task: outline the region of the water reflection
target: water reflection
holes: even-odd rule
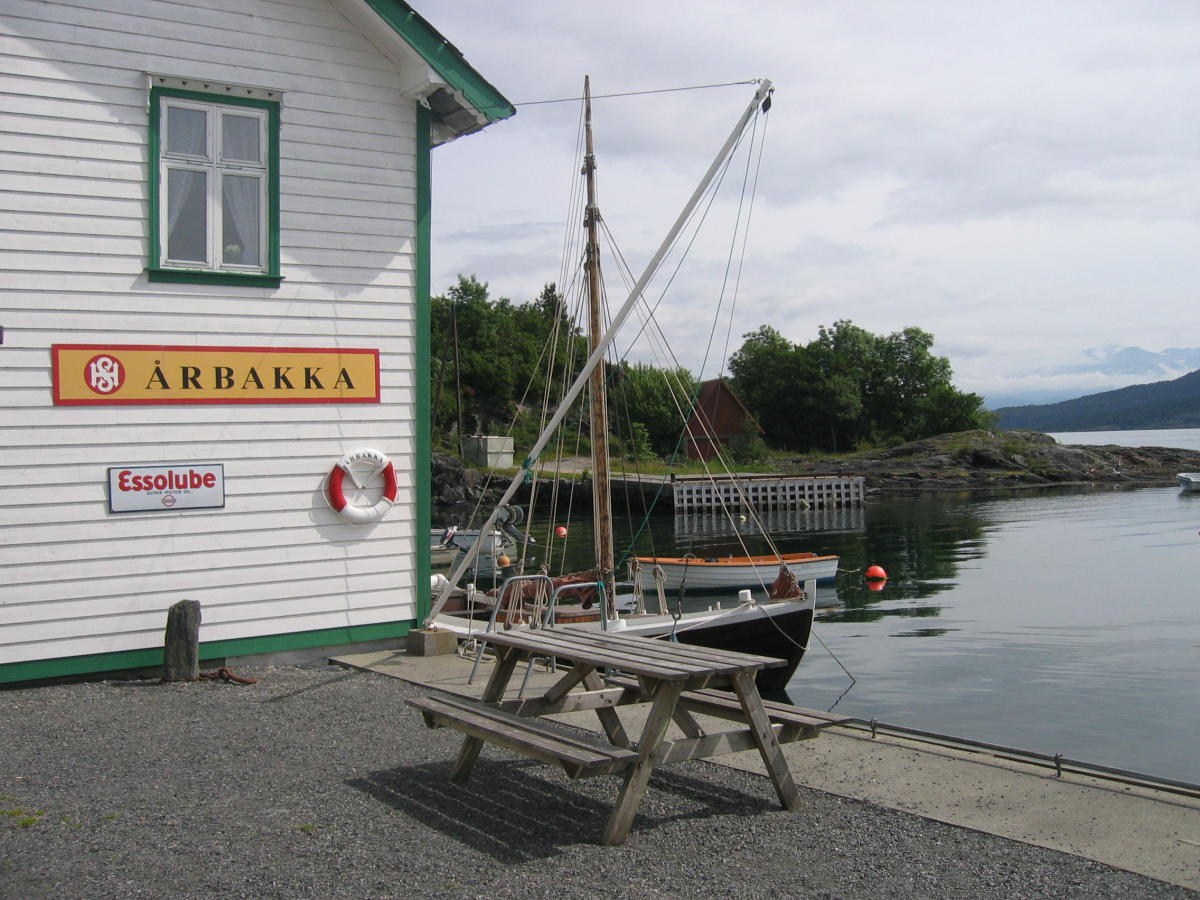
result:
[[[816,532],[860,534],[865,530],[865,508],[860,506],[838,508],[814,509],[770,510],[759,514],[758,518],[766,532],[776,539]],[[760,531],[759,525],[749,516],[733,519],[721,513],[689,513],[674,515],[674,534],[678,542],[739,535],[757,537]]]
[[[1200,757],[1195,756],[1195,723],[1200,721],[1200,606],[1195,603],[1194,577],[1200,565],[1199,496],[1183,495],[1175,488],[1128,490],[1068,488],[988,495],[960,493],[873,499],[847,516],[775,516],[779,550],[838,554],[842,560],[836,584],[818,586],[818,622],[811,647],[787,691],[794,703],[817,708],[834,706],[849,714],[1189,780],[1200,780]],[[752,553],[768,546],[737,527],[720,528],[712,517],[667,517],[616,522],[616,533],[636,533],[638,555],[717,554],[742,536]],[[568,565],[591,559],[591,526],[571,526]],[[869,590],[862,575],[870,565],[881,565],[890,575],[881,591]],[[729,598],[695,597],[689,603],[731,602]]]
[[[872,607],[857,607],[853,608],[844,606],[837,610],[822,614],[821,621],[826,622],[852,623],[875,622],[887,618],[913,618],[936,617],[941,614],[941,607],[936,606]],[[933,631],[957,630],[955,629],[928,629],[932,633],[926,636],[934,636]]]
[[[634,546],[626,554],[676,556],[690,553],[699,556],[768,553],[773,546],[782,552],[812,552],[840,556],[837,584],[819,586],[818,608],[835,611],[829,621],[871,621],[890,616],[937,616],[941,606],[925,602],[955,589],[962,569],[987,555],[989,537],[998,527],[985,504],[964,503],[962,497],[945,495],[936,497],[907,497],[847,508],[820,510],[772,510],[761,516],[771,538],[758,534],[754,521],[730,521],[724,516],[707,513],[651,517],[648,521],[614,520],[614,533],[630,535]],[[589,522],[574,523],[563,558],[565,570],[590,567],[592,533]],[[882,565],[890,576],[881,590],[870,590],[862,575],[870,565]]]

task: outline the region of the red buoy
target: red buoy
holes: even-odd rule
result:
[[[564,526],[558,526],[555,530],[556,535],[561,538],[567,536],[567,528]]]
[[[883,580],[888,577],[886,572],[881,566],[873,565],[866,569],[865,576],[867,580]]]

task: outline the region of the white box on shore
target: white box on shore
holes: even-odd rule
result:
[[[463,453],[467,460],[476,465],[488,468],[513,468],[514,441],[511,436],[474,435],[463,438]]]

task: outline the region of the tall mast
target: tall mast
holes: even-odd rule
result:
[[[595,545],[598,579],[604,583],[609,597],[614,597],[615,559],[612,529],[610,469],[608,442],[608,422],[605,367],[602,361],[590,374],[590,426],[592,450],[593,494]],[[586,182],[587,205],[584,216],[584,225],[587,238],[585,256],[588,291],[589,326],[588,331],[589,355],[598,349],[603,332],[600,263],[597,230],[599,215],[595,193],[595,161],[592,131],[590,78],[585,76],[584,90],[585,106],[585,152],[583,172]]]
[[[486,534],[494,527],[500,509],[511,500],[525,480],[532,477],[538,459],[580,395],[592,372],[641,298],[642,294],[732,151],[742,133],[759,108],[769,100],[773,87],[770,80],[758,81],[758,87],[750,104],[746,107],[722,146],[621,306],[617,311],[595,350],[591,352],[581,371],[564,394],[558,407],[549,419],[481,529],[481,533]],[[469,547],[439,592],[425,618],[426,625],[431,626],[463,576],[474,562],[484,541],[475,541]]]

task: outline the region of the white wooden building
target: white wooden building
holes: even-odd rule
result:
[[[159,664],[167,609],[181,599],[200,601],[202,660],[401,638],[427,609],[429,508],[428,359],[430,148],[509,116],[514,108],[403,0],[6,0],[0,8],[0,434],[0,683]],[[327,480],[341,457],[363,448],[387,455],[395,474],[394,489],[367,457],[342,481],[348,508],[335,513]]]

